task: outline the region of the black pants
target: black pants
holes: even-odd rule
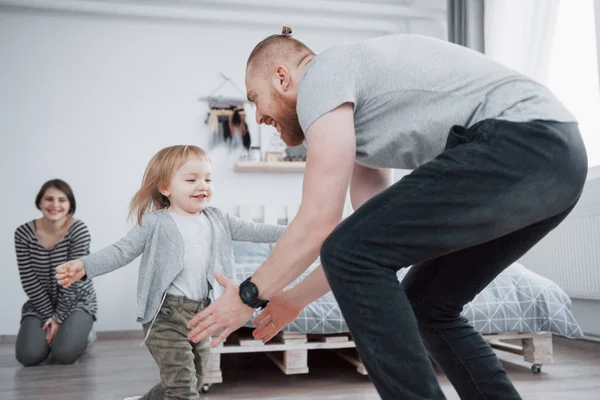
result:
[[[587,156],[577,125],[539,121],[520,123],[487,119],[467,129],[456,126],[450,131],[445,151],[366,203],[336,228],[322,246],[321,259],[329,283],[356,342],[359,354],[382,399],[444,399],[428,356],[428,352],[444,371],[462,399],[516,399],[520,398],[492,349],[460,313],[464,305],[470,301],[504,269],[517,260],[565,218],[579,199],[587,173]],[[400,286],[396,276],[397,269],[414,265]]]
[[[58,363],[71,364],[81,357],[86,351],[88,343],[88,336],[92,327],[93,319],[91,315],[84,311],[77,310],[71,313],[60,326],[50,345],[46,340],[46,331],[42,329],[44,323],[41,319],[34,316],[25,316],[22,321],[17,337],[16,348],[16,358],[23,366],[34,366],[43,363],[49,356],[51,352],[53,357]]]

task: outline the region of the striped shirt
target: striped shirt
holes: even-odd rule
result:
[[[29,299],[22,307],[22,316],[36,316],[45,321],[51,317],[61,324],[74,310],[82,310],[87,312],[95,319],[97,311],[97,305],[96,294],[91,280],[78,281],[66,290],[57,284],[55,276],[55,268],[67,261],[77,259],[89,254],[90,242],[91,238],[87,227],[82,221],[74,219],[66,234],[51,248],[44,247],[40,242],[35,232],[35,223],[31,221],[18,227],[15,232],[15,247],[20,278],[24,290]]]

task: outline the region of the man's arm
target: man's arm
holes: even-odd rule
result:
[[[301,307],[302,309],[326,294],[331,290],[324,272],[322,265],[320,265],[298,284],[287,291],[287,295],[291,302]]]
[[[355,159],[356,149],[353,108],[352,104],[345,104],[317,119],[306,132],[307,156],[303,185],[302,200],[298,213],[261,267],[256,271],[251,280],[257,286],[260,299],[267,300],[280,291],[304,272],[319,254],[322,243],[340,221]]]
[[[391,169],[373,169],[355,164],[351,180],[350,191],[350,197],[353,209],[356,210],[372,197],[384,190],[391,185],[392,179]],[[304,307],[318,299],[330,291],[330,288],[323,270],[321,264],[301,282],[288,291],[288,295],[293,303],[298,304]]]
[[[307,149],[307,160],[304,177],[302,202],[298,212],[266,260],[250,279],[258,289],[258,299],[269,300],[302,274],[317,257],[324,241],[341,219],[347,191],[353,171],[356,153],[353,107],[349,104],[345,104],[322,116],[312,124],[306,133]],[[190,330],[188,338],[196,344],[220,330],[221,334],[211,342],[212,349],[223,342],[231,332],[243,325],[252,314],[253,310],[240,299],[240,285],[220,274],[215,274],[215,280],[224,287],[223,295],[215,302],[192,318],[187,325]],[[305,279],[318,286],[306,290],[305,299],[316,298],[327,292],[328,285],[321,267]]]

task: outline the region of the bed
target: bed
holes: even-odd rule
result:
[[[582,338],[583,334],[571,311],[571,301],[564,291],[551,281],[529,270],[519,263],[514,263],[503,272],[470,303],[465,306],[463,313],[480,333],[489,335],[509,332],[530,333],[548,332],[571,338]],[[312,334],[328,334],[347,333],[348,329],[333,295],[329,293],[307,307],[296,321],[284,329],[284,331]],[[269,244],[236,243],[234,249],[236,264],[236,279],[241,282],[254,273],[268,255],[271,248]],[[400,283],[410,268],[400,270],[397,275]],[[301,280],[310,272],[308,271],[289,286],[291,287]],[[311,268],[316,267],[316,262]]]
[[[468,304],[464,308],[462,313],[495,349],[523,355],[525,361],[531,364],[532,373],[541,373],[542,365],[552,363],[552,334],[570,338],[583,338],[583,332],[574,317],[571,308],[571,301],[564,291],[553,282],[529,270],[519,263],[513,263]],[[355,365],[358,372],[366,375],[366,371],[357,354],[351,352],[355,345],[333,294],[329,293],[305,308],[296,321],[284,328],[278,336],[265,345],[251,337],[251,326],[250,322],[243,328],[231,335],[226,343],[213,350],[209,364],[206,383],[204,390],[208,390],[210,384],[223,382],[220,367],[220,355],[226,353],[263,352],[286,374],[308,373],[307,352],[313,349],[331,349],[334,353]],[[274,245],[236,242],[234,248],[236,279],[240,282],[252,274],[262,264]],[[317,261],[304,274],[288,287],[294,286],[317,266]],[[400,283],[409,269],[401,269],[397,275]],[[515,340],[520,341],[521,345],[514,345]]]

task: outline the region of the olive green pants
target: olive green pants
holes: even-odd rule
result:
[[[202,378],[205,364],[208,359],[210,338],[196,344],[188,340],[187,335],[189,330],[186,326],[189,320],[208,305],[209,301],[200,302],[168,294],[151,328],[146,344],[160,370],[160,376],[161,382],[152,388],[148,393],[143,396],[141,400],[195,400],[199,398],[198,391],[202,384]],[[151,324],[149,323],[143,326],[146,335]]]

